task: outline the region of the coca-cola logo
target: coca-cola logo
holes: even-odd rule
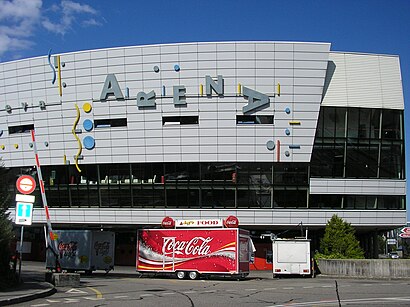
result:
[[[96,256],[101,255],[103,256],[108,255],[110,248],[110,242],[106,241],[102,242],[98,241],[96,241],[94,245],[95,252]]]
[[[59,242],[58,247],[60,255],[60,258],[73,258],[76,256],[77,248],[77,244],[79,244],[75,241],[71,241],[66,243],[64,242]]]
[[[204,256],[210,254],[210,247],[209,243],[214,239],[211,237],[206,237],[206,238],[197,236],[199,237],[193,237],[192,239],[184,241],[178,241],[173,238],[164,238],[164,243],[163,247],[164,253],[173,253],[181,255]]]
[[[167,216],[163,219],[161,224],[163,228],[174,228],[175,226],[175,222],[172,218]]]
[[[224,221],[224,226],[228,228],[237,228],[239,224],[239,221],[237,217],[232,215],[230,216],[228,216]]]

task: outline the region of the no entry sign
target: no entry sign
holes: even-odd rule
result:
[[[30,194],[35,190],[36,184],[35,179],[32,177],[28,175],[25,175],[21,176],[17,179],[16,186],[19,192],[23,194]]]

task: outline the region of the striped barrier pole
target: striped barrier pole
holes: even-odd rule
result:
[[[57,241],[55,240],[55,236],[53,232],[47,201],[45,193],[44,182],[42,176],[40,164],[38,154],[35,137],[35,133],[34,130],[31,130],[31,135],[33,146],[35,156],[36,166],[39,183],[40,189],[43,205],[45,212],[47,225],[48,237],[48,238],[52,241],[50,242],[55,244],[49,244],[50,247],[56,257],[56,270],[57,272],[61,270],[58,258],[59,252],[58,254],[58,250]]]

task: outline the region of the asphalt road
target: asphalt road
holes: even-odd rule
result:
[[[30,306],[34,307],[49,306],[58,306],[69,304],[77,306],[188,306],[203,307],[216,306],[233,307],[246,306],[371,306],[410,306],[410,280],[375,280],[320,278],[289,278],[273,279],[268,273],[261,277],[254,277],[241,281],[221,279],[182,280],[164,277],[160,278],[144,278],[114,272],[107,275],[97,274],[90,276],[81,276],[81,285],[77,288],[59,288],[57,293],[49,297],[35,300],[17,306]]]

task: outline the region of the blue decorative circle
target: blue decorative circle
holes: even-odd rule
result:
[[[94,138],[90,136],[86,136],[83,140],[83,144],[86,149],[90,150],[94,148],[95,144],[95,140]]]
[[[266,146],[269,151],[270,150],[274,150],[275,146],[275,145],[274,141],[270,140],[266,143]]]
[[[87,119],[85,121],[84,119],[83,125],[84,129],[88,132],[92,130],[93,128],[93,122],[91,120]]]
[[[285,131],[285,133],[288,137],[290,134],[290,130],[286,128]]]
[[[286,109],[285,107],[285,112],[288,114],[290,114],[291,111],[289,107],[287,107]]]
[[[158,66],[154,66],[153,68],[154,72],[158,73],[160,69],[159,68]]]
[[[181,71],[180,70],[180,66],[177,64],[174,65],[174,70],[177,72]]]

